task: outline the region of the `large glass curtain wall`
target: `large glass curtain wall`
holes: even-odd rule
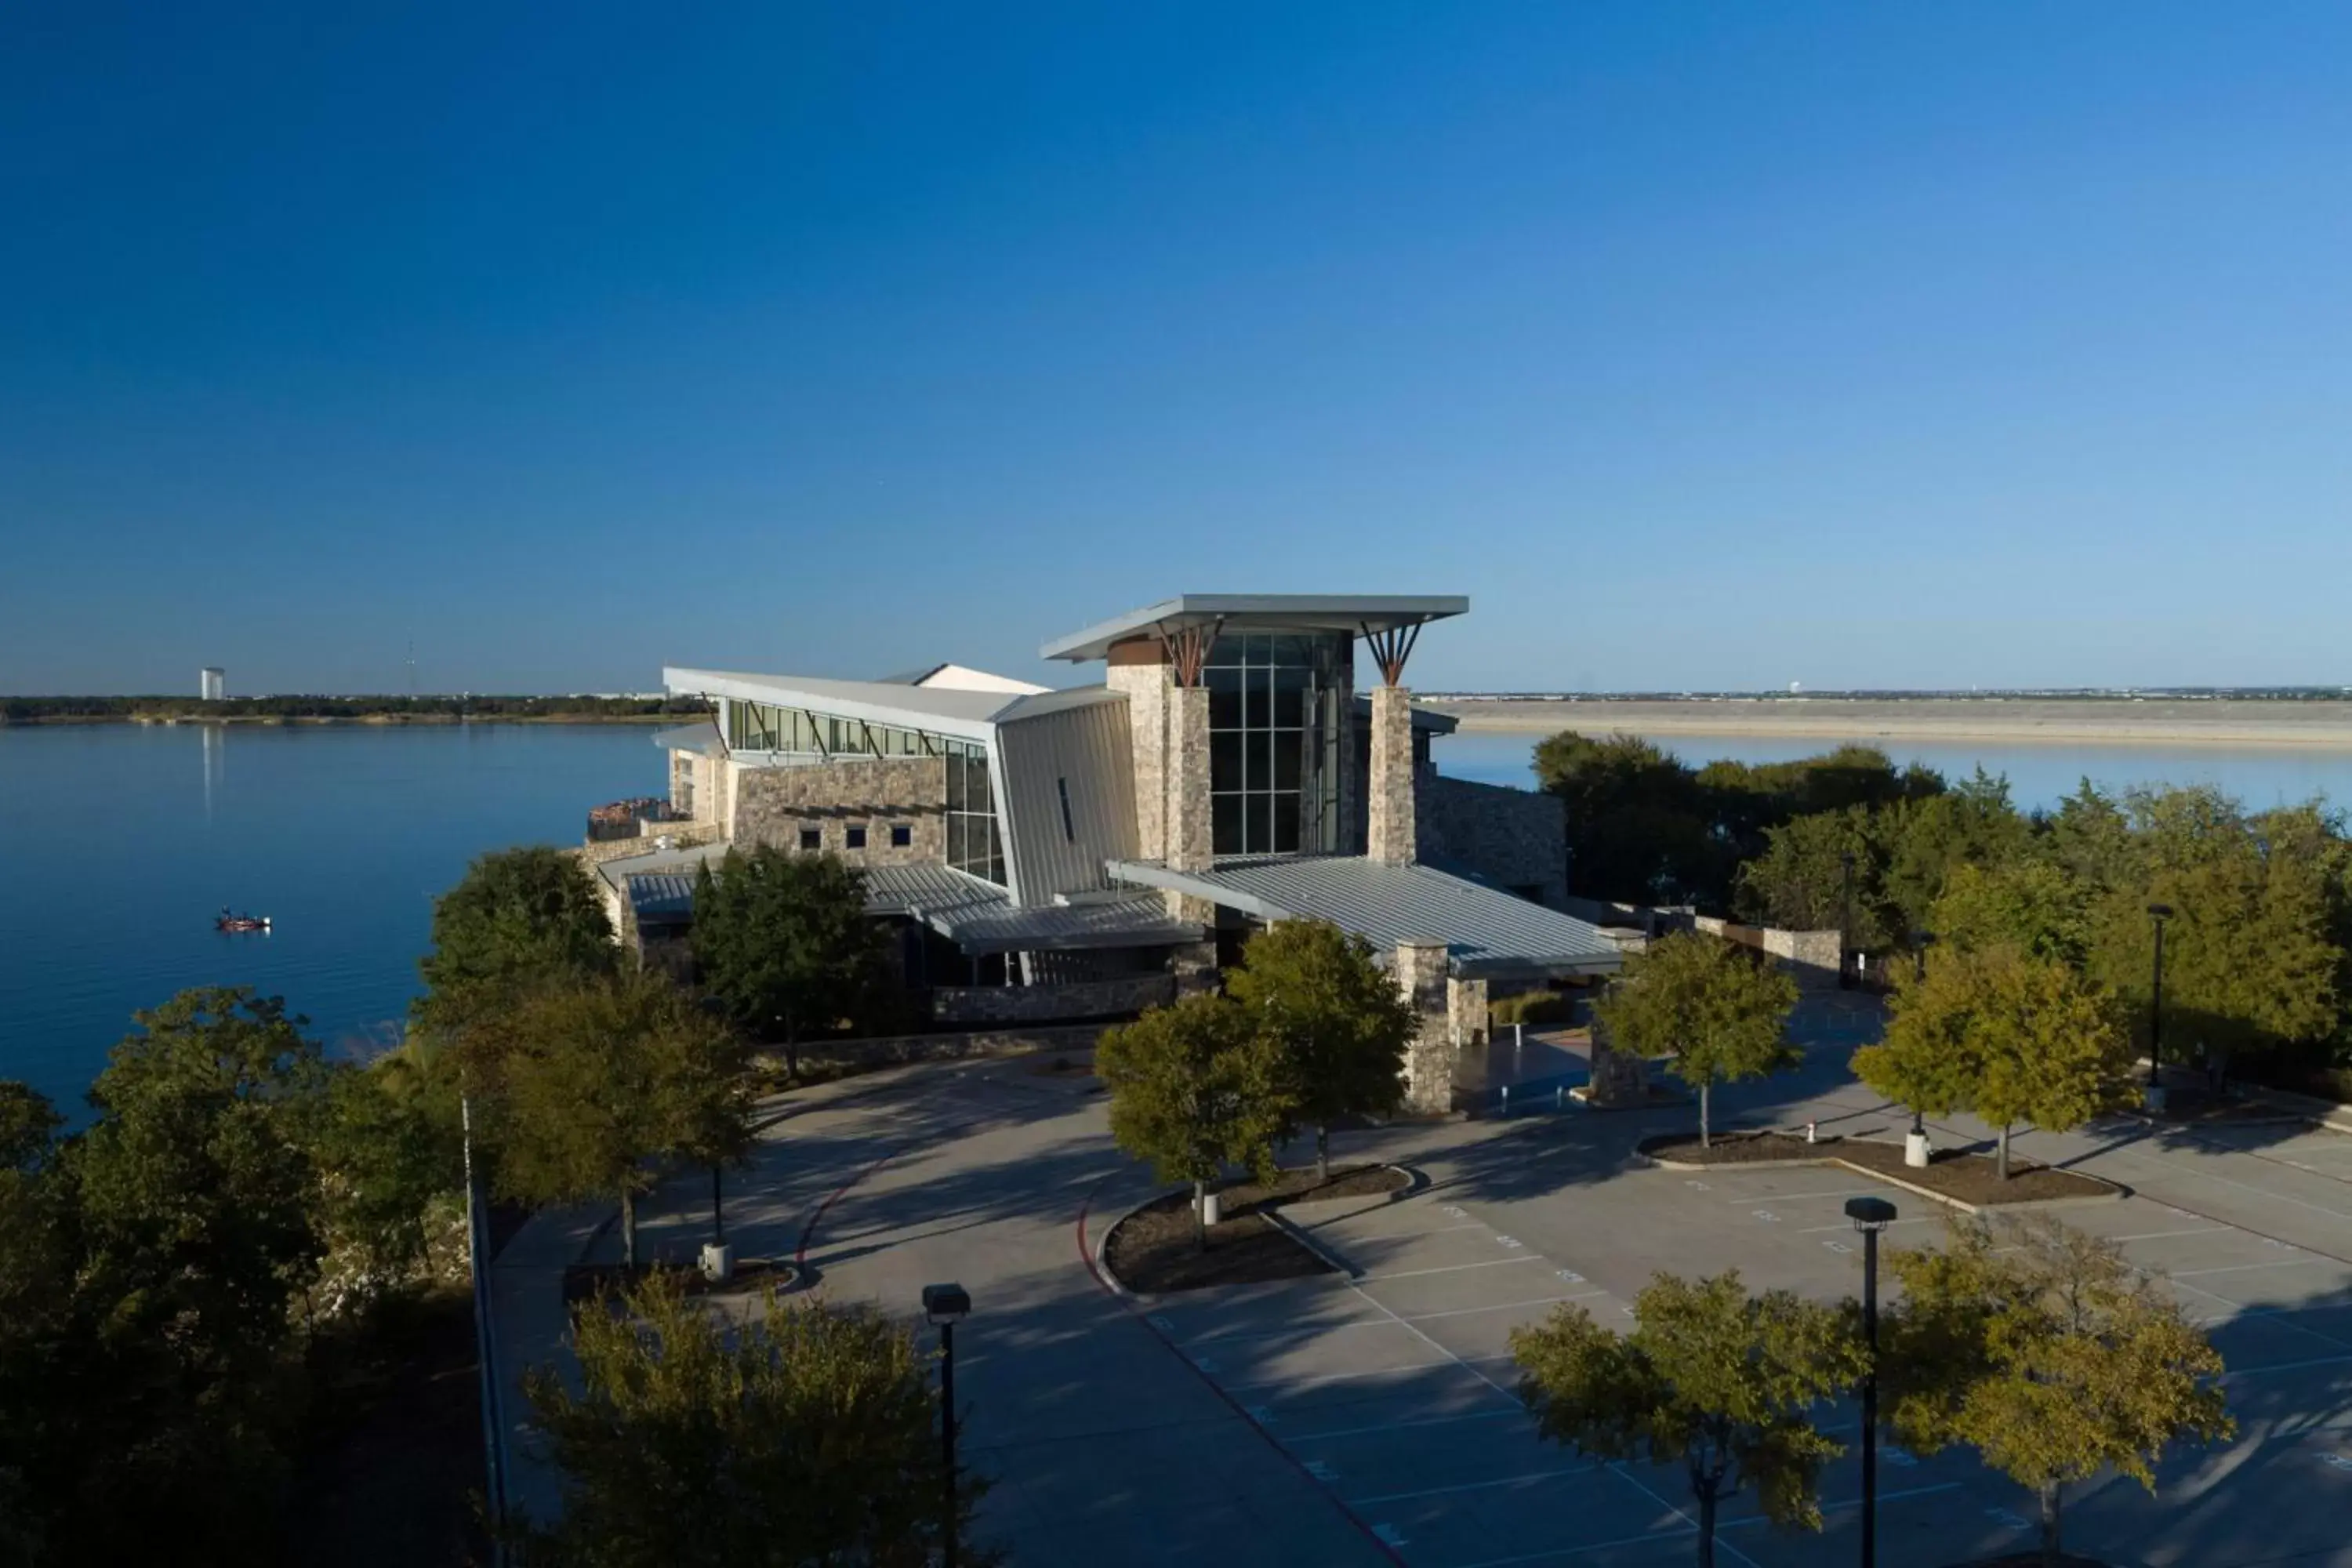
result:
[[[987,756],[983,748],[963,742],[938,742],[945,756],[947,859],[949,866],[1001,885],[1005,881],[1004,862],[995,814]]]
[[[910,730],[738,700],[728,702],[728,743],[734,750],[815,755],[917,756],[936,754],[949,743]]]
[[[1210,694],[1213,847],[1215,854],[1331,853],[1339,848],[1339,751],[1343,703],[1349,690],[1348,641],[1343,636],[1222,636],[1213,646],[1202,678]]]
[[[833,758],[939,756],[944,762],[946,783],[946,859],[951,867],[1003,885],[1006,873],[985,747],[906,729],[732,699],[727,704],[727,736],[735,751],[793,754],[812,762]]]

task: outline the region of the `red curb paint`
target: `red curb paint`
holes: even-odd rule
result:
[[[1169,1336],[1153,1324],[1130,1295],[1113,1288],[1097,1267],[1086,1232],[1092,1199],[1103,1182],[1109,1179],[1108,1173],[1087,1190],[1077,1219],[1076,1237],[1082,1263],[1096,1284],[1121,1306],[1239,1418],[1322,1496],[1390,1562],[1404,1568],[1404,1560],[1391,1544],[1382,1539],[1330,1489],[1247,1413],[1233,1395],[1191,1360]]]
[[[796,1246],[794,1263],[796,1269],[804,1268],[806,1254],[819,1225],[833,1206],[848,1190],[898,1154],[904,1148],[903,1144],[893,1147],[858,1170],[828,1194],[804,1224]]]

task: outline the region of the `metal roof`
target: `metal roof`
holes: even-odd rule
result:
[[[1179,890],[1265,920],[1321,918],[1390,952],[1402,942],[1443,942],[1449,947],[1453,969],[1463,975],[1536,973],[1559,974],[1615,973],[1621,952],[1597,927],[1506,892],[1423,865],[1391,865],[1359,857],[1228,857],[1207,871],[1176,872],[1157,862],[1115,862],[1108,868],[1113,880]]]
[[[1147,890],[1121,899],[1060,905],[1023,908],[999,905],[945,911],[922,910],[926,921],[969,954],[1026,951],[1066,951],[1092,948],[1163,946],[1201,942],[1205,934],[1201,926],[1170,921],[1162,896]]]
[[[723,756],[726,750],[715,720],[704,720],[689,725],[656,731],[651,739],[656,747],[675,751],[687,751],[710,756]]]
[[[993,725],[1065,706],[1124,699],[1100,686],[1034,693],[1017,693],[945,687],[721,671],[667,667],[663,675],[670,692],[729,698],[985,742]]]
[[[869,914],[919,915],[927,912],[993,907],[1006,903],[1010,896],[1003,887],[935,861],[870,866],[864,868],[866,910]]]
[[[1222,621],[1235,629],[1346,632],[1382,631],[1465,614],[1470,606],[1465,595],[1182,595],[1113,618],[1044,645],[1041,657],[1079,662],[1105,658],[1111,645],[1142,633]]]

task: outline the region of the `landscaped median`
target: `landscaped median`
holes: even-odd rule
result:
[[[1973,1152],[1940,1151],[1925,1168],[1907,1166],[1902,1145],[1871,1140],[1828,1138],[1808,1142],[1802,1136],[1779,1131],[1718,1134],[1704,1148],[1696,1133],[1675,1133],[1643,1140],[1636,1152],[1666,1168],[1679,1170],[1719,1166],[1839,1165],[1966,1211],[2115,1199],[2126,1195],[2126,1189],[2101,1177],[2012,1159],[2011,1175],[2004,1181],[1991,1158]]]
[[[1263,1283],[1334,1271],[1334,1267],[1274,1217],[1276,1210],[1290,1205],[1350,1199],[1385,1199],[1411,1189],[1415,1179],[1404,1169],[1381,1163],[1333,1169],[1328,1181],[1318,1180],[1312,1169],[1285,1170],[1271,1185],[1248,1179],[1219,1189],[1220,1220],[1206,1228],[1206,1247],[1202,1247],[1189,1187],[1167,1193],[1129,1211],[1108,1233],[1102,1249],[1103,1267],[1122,1289],[1139,1294],[1161,1294],[1215,1286]]]

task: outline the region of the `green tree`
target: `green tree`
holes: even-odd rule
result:
[[[1977,1447],[1988,1464],[2039,1494],[2042,1562],[2059,1568],[2063,1489],[2112,1467],[2154,1490],[2153,1461],[2178,1437],[2216,1441],[2234,1430],[2215,1379],[2223,1364],[2200,1331],[2109,1242],[2091,1237],[2045,1215],[1990,1226],[1979,1219],[1956,1220],[1943,1250],[1892,1249],[1887,1264],[1902,1289],[1900,1302],[1881,1324],[1881,1354],[1889,1427],[1911,1449],[1926,1455],[1957,1442]]]
[[[2011,1130],[2021,1121],[2052,1131],[2066,1131],[2131,1100],[2129,1043],[2113,998],[2063,963],[2027,956],[2012,947],[1979,950],[1936,949],[1929,954],[1925,980],[1899,984],[1881,1044],[1856,1051],[1853,1068],[1867,1086],[1922,1114],[1941,1115],[1966,1109],[1999,1128],[1997,1167],[2001,1179],[2009,1178]]]
[[[621,1212],[625,1254],[631,1268],[637,1263],[635,1198],[656,1180],[651,1162],[667,1157],[707,1163],[730,1159],[749,1146],[749,1088],[740,1040],[724,1022],[699,1008],[658,971],[625,971],[595,979],[546,984],[518,995],[499,1015],[478,1025],[469,1048],[478,1059],[497,1187],[504,1196],[532,1203],[616,1199]]]
[[[72,1400],[57,1375],[68,1350],[75,1272],[72,1216],[63,1182],[57,1177],[55,1133],[62,1121],[47,1100],[18,1081],[0,1079],[0,1563],[33,1563],[49,1561],[46,1521],[53,1486],[45,1471],[58,1460]]]
[[[1711,1092],[1715,1084],[1764,1075],[1795,1065],[1801,1057],[1786,1040],[1786,1026],[1799,995],[1794,982],[1778,968],[1754,960],[1746,951],[1712,936],[1686,931],[1667,937],[1628,960],[1620,978],[1595,1005],[1596,1018],[1614,1047],[1646,1058],[1671,1053],[1670,1070],[1698,1092],[1702,1146],[1711,1143]]]
[[[2160,902],[2175,911],[2165,931],[2164,1019],[2168,1054],[2197,1047],[2260,1057],[2328,1036],[2337,1025],[2345,963],[2326,864],[2291,828],[2277,840],[2260,834],[2231,800],[2209,789],[2134,793],[2126,797],[2138,861],[2138,875],[2111,889],[2095,910],[2090,968],[2123,998],[2144,1045],[2151,997],[2154,933],[2148,905]]]
[[[461,1236],[464,1212],[462,1130],[457,1055],[419,1036],[364,1066],[344,1066],[333,1072],[313,1152],[321,1173],[322,1228],[327,1245],[320,1294],[327,1310],[339,1312],[364,1307],[431,1277]]]
[[[1979,766],[1973,777],[1943,793],[1886,807],[1877,832],[1885,844],[1885,897],[1901,923],[1892,934],[1907,947],[1910,934],[1928,922],[1931,910],[1957,872],[2003,865],[2021,856],[2029,841],[2032,826],[2011,804],[2006,779],[1987,774]]]
[[[1998,866],[1955,866],[1928,914],[1928,929],[1948,947],[1970,951],[2007,945],[2036,957],[2081,967],[2090,946],[2089,890],[2057,861],[2022,857]]]
[[[1316,1129],[1318,1180],[1328,1180],[1328,1135],[1332,1121],[1350,1116],[1392,1113],[1402,1105],[1405,1056],[1419,1028],[1419,1018],[1392,979],[1373,962],[1370,943],[1320,921],[1281,921],[1253,938],[1244,948],[1242,965],[1226,977],[1226,993],[1278,1046],[1285,1057],[1297,1117]]]
[[[1852,1387],[1865,1368],[1865,1352],[1841,1312],[1779,1289],[1751,1296],[1734,1271],[1695,1282],[1661,1273],[1635,1300],[1633,1331],[1621,1337],[1575,1304],[1558,1307],[1542,1323],[1513,1329],[1509,1343],[1522,1372],[1518,1391],[1546,1438],[1607,1460],[1683,1464],[1698,1513],[1697,1563],[1713,1564],[1717,1510],[1723,1500],[1752,1487],[1766,1517],[1783,1526],[1820,1529],[1819,1486],[1822,1465],[1844,1450],[1815,1426],[1816,1406]]]
[[[141,1520],[173,1520],[175,1549],[194,1562],[267,1557],[277,1529],[277,1500],[302,1408],[302,1368],[292,1350],[297,1324],[311,1321],[310,1290],[324,1247],[316,1225],[320,1175],[313,1151],[328,1090],[321,1053],[279,1001],[240,987],[191,990],[137,1017],[142,1029],[117,1045],[89,1094],[96,1119],[63,1152],[80,1236],[76,1309],[90,1324],[70,1380],[89,1401],[60,1446],[77,1463],[69,1494],[77,1553],[104,1562],[136,1553]]]
[[[729,850],[715,877],[707,862],[697,874],[691,942],[703,983],[745,1029],[782,1038],[789,1073],[799,1075],[799,1043],[876,1007],[887,984],[887,935],[866,912],[863,875],[833,855],[793,855],[771,846]]]
[[[1734,905],[1743,921],[1785,929],[1822,931],[1840,929],[1851,905],[1851,922],[1845,928],[1848,945],[1858,951],[1886,951],[1901,945],[1908,927],[1903,912],[1885,889],[1886,850],[1881,835],[1885,822],[1861,806],[1797,817],[1767,832],[1765,851],[1738,868]],[[1845,864],[1847,856],[1853,858],[1850,883]]]
[[[432,925],[433,951],[418,962],[425,990],[412,1009],[417,1022],[435,1032],[454,1032],[498,1005],[505,993],[553,976],[602,973],[614,968],[618,955],[614,931],[588,872],[576,856],[550,847],[531,846],[488,853],[477,858],[458,884],[436,900]]]
[[[565,1489],[562,1519],[532,1534],[525,1560],[559,1568],[796,1568],[854,1563],[880,1568],[917,1568],[934,1560],[942,1533],[945,1480],[928,1365],[908,1331],[869,1309],[817,1302],[787,1306],[770,1294],[761,1313],[738,1326],[686,1299],[676,1277],[656,1276],[637,1284],[612,1312],[602,1301],[575,1310],[572,1344],[581,1370],[579,1393],[551,1366],[527,1372],[526,1390]],[[957,1531],[964,1535],[986,1485],[965,1472],[957,1479]],[[965,1561],[993,1561],[967,1548]]]
[[[1719,879],[1713,865],[1718,855],[1709,839],[1690,769],[1650,742],[1624,734],[1596,738],[1564,731],[1538,743],[1533,761],[1541,788],[1564,799],[1569,876],[1570,888],[1588,897],[1643,902],[1674,902]]]
[[[1118,1146],[1135,1158],[1150,1161],[1160,1180],[1189,1182],[1193,1185],[1197,1246],[1207,1247],[1202,1196],[1228,1163],[1249,1164],[1263,1180],[1275,1175],[1274,1145],[1296,1113],[1285,1050],[1238,1004],[1223,996],[1204,994],[1145,1012],[1136,1022],[1106,1032],[1097,1047],[1095,1068],[1110,1092],[1109,1127]]]

